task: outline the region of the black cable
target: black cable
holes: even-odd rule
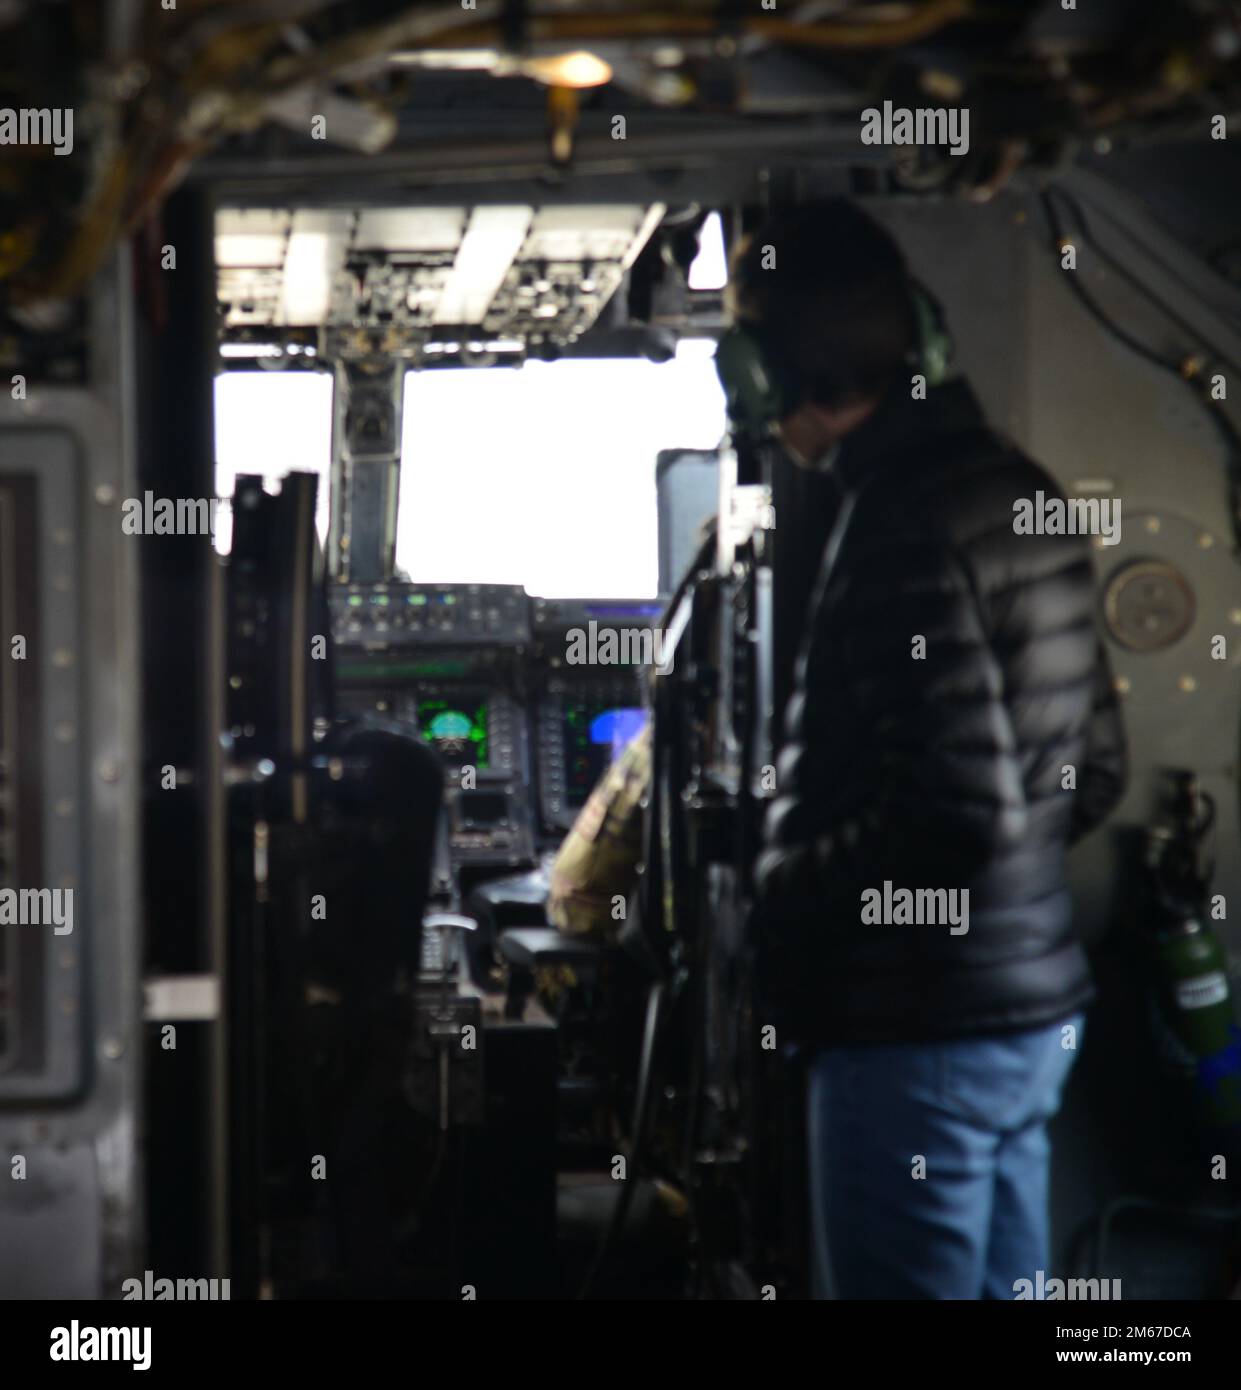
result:
[[[1180,317],[1173,308],[1151,290],[1149,286],[1106,249],[1090,229],[1079,200],[1068,189],[1056,189],[1070,206],[1081,227],[1085,238],[1102,260],[1133,288],[1162,312],[1187,335],[1204,343],[1213,362],[1222,363],[1228,360],[1225,354],[1199,334],[1194,326]],[[1241,455],[1241,436],[1223,411],[1216,408],[1216,403],[1195,390],[1197,401],[1206,408],[1230,455]],[[1153,354],[1150,359],[1167,370],[1174,371],[1180,379],[1193,387],[1195,378],[1185,378],[1180,362],[1172,363]],[[1165,273],[1174,275],[1189,287],[1181,275],[1139,243],[1139,248],[1156,262]],[[1120,330],[1113,325],[1114,331],[1120,335]],[[1241,513],[1236,519],[1241,524]]]
[[[1241,555],[1241,435],[1224,412],[1195,386],[1195,380],[1184,375],[1181,360],[1173,361],[1147,346],[1113,320],[1081,283],[1080,277],[1073,275],[1068,278],[1070,289],[1083,307],[1107,335],[1144,360],[1173,375],[1191,389],[1195,401],[1202,407],[1221,439],[1224,448],[1230,495],[1234,553]],[[1126,269],[1109,256],[1091,235],[1078,211],[1085,238],[1106,261],[1162,311],[1187,332],[1198,338],[1195,330],[1165,305]],[[1057,252],[1066,236],[1049,189],[1043,191],[1039,196],[1054,237],[1054,247]],[[1212,348],[1215,361],[1226,360]]]
[[[1109,250],[1092,231],[1080,201],[1071,191],[1058,185],[1055,191],[1065,202],[1081,227],[1084,238],[1092,247],[1101,260],[1122,279],[1161,311],[1183,332],[1190,336],[1201,340],[1201,336],[1193,325],[1183,319],[1173,306],[1159,295],[1144,281]],[[1177,278],[1189,291],[1195,289],[1182,275],[1139,241],[1139,250],[1159,267],[1165,274]],[[1224,355],[1212,344],[1202,340],[1215,358],[1222,360]]]
[[[1223,443],[1234,543],[1234,558],[1241,557],[1241,437],[1226,414],[1198,389],[1194,389],[1193,397],[1205,410]],[[1180,364],[1170,362],[1143,345],[1113,322],[1081,284],[1078,275],[1069,276],[1070,287],[1082,305],[1104,331],[1144,359],[1165,370],[1175,373],[1178,379],[1192,386],[1192,382],[1184,376]],[[1055,250],[1059,250],[1063,230],[1048,190],[1043,190],[1041,200],[1055,239]],[[1107,255],[1095,244],[1101,255]],[[1156,299],[1147,292],[1149,299]]]
[[[1182,380],[1180,362],[1171,361],[1141,342],[1134,336],[1111,320],[1095,299],[1082,287],[1079,276],[1069,278],[1070,287],[1084,307],[1109,336],[1119,341],[1132,352],[1158,367],[1174,373]],[[1043,191],[1040,196],[1054,237],[1056,251],[1061,250],[1061,242],[1067,238],[1049,191]]]

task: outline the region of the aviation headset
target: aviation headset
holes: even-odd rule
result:
[[[771,342],[760,323],[738,323],[731,325],[719,339],[714,363],[726,398],[729,419],[734,428],[748,432],[765,433],[779,420],[797,408],[809,393],[808,377]],[[910,279],[910,290],[916,321],[916,343],[908,358],[912,371],[925,376],[928,387],[941,384],[950,374],[953,358],[953,346],[940,304],[920,282]]]

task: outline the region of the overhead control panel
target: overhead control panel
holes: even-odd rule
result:
[[[369,359],[377,355],[415,366],[488,360],[520,360],[528,350],[562,349],[592,327],[664,216],[665,204],[628,204],[543,206],[517,205],[351,209],[224,208],[216,220],[217,296],[226,344],[279,344],[324,360]]]

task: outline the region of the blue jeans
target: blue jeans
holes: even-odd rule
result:
[[[815,1296],[849,1299],[1013,1299],[1015,1280],[1050,1272],[1048,1200],[1050,1147],[1045,1123],[1054,1114],[1077,1051],[1063,1044],[1069,1036],[1080,1047],[1083,1017],[1078,1015],[1051,1026],[1012,1034],[915,1044],[828,1047],[812,1056],[809,1075],[808,1126]]]

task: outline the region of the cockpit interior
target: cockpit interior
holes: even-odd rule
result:
[[[727,285],[740,245],[776,211],[845,198],[884,228],[947,318],[955,361],[995,425],[1073,497],[1123,500],[1123,531],[1093,538],[1094,611],[1128,739],[1128,784],[1116,808],[1067,857],[1074,918],[1098,991],[1051,1133],[1049,1281],[1123,1281],[1125,1299],[1204,1303],[1241,1297],[1241,905],[1241,579],[1241,10],[1230,0],[1100,3],[629,0],[0,2],[0,886],[0,1161],[0,1297],[6,1300],[800,1300],[816,1296],[807,1173],[806,1059],[768,1014],[754,970],[753,877],[835,488],[832,475],[740,447],[716,352],[736,313]],[[548,910],[572,837],[600,842],[629,875],[583,884],[598,930]],[[903,138],[892,114],[913,106],[966,114],[946,139]],[[69,894],[58,926],[26,920],[42,889]],[[1167,925],[1192,881],[1195,930]]]

